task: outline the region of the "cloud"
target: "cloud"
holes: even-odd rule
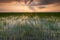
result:
[[[15,1],[17,0],[0,0],[0,3],[10,2]]]
[[[48,4],[59,3],[60,1],[60,0],[40,0],[41,4]]]
[[[60,0],[39,0],[41,2],[39,3],[43,5],[48,4],[59,3],[60,1]],[[16,2],[23,1],[25,0],[0,0],[0,4],[1,3],[9,2],[7,3],[11,2],[16,1]],[[36,0],[36,1],[37,1],[37,0]]]

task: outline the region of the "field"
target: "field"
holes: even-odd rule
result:
[[[16,13],[17,14],[13,13],[9,13],[11,14],[0,14],[0,40],[60,40],[60,17],[58,13],[54,14],[55,13],[50,14],[44,13],[45,14],[41,13],[40,14],[34,13],[36,14],[32,13],[20,13],[22,14]]]

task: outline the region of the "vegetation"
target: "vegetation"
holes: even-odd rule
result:
[[[20,15],[16,14],[18,15],[12,15],[14,14],[10,15],[6,14],[1,16],[0,17],[0,40],[59,40],[60,38],[60,17],[55,15],[50,15],[49,17],[46,13],[45,15],[43,14],[20,14],[22,15],[18,14]]]

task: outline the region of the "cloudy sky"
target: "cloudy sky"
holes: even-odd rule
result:
[[[39,1],[43,2],[41,3],[47,3],[45,4],[51,3],[58,2],[56,3],[60,2],[60,0],[38,0]],[[0,0],[0,4],[2,1],[2,3],[7,2],[19,1],[21,1],[19,0]],[[20,0],[22,1],[24,1],[24,0]],[[37,1],[37,0],[36,0],[36,1]]]
[[[60,12],[60,0],[34,0],[41,3],[36,5],[39,5],[38,7],[37,6],[31,7],[29,5],[27,6],[25,5],[25,6],[21,6],[24,5],[24,0],[0,0],[0,12],[5,12],[5,11],[8,12],[9,11],[9,12],[21,12],[22,11],[23,12],[24,11],[24,12],[28,10],[30,12],[30,11],[36,11],[37,12],[37,9],[39,12],[46,12],[49,11],[49,12],[52,12],[53,11],[53,12],[56,12],[57,11],[57,12]],[[44,7],[42,6],[41,5],[44,5]],[[18,3],[20,1],[20,3]],[[32,4],[35,5],[35,4]],[[40,5],[40,4],[42,4]],[[39,7],[40,6],[40,7]]]

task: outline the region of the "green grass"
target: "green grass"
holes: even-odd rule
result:
[[[0,15],[0,40],[59,40],[60,38],[60,17],[58,13],[53,14],[55,13],[51,14],[53,13],[50,14],[46,13],[39,13],[41,14],[34,13],[36,14],[31,13],[27,14],[29,13],[24,13],[18,14],[20,13],[15,14],[17,13],[13,13],[7,14],[8,13],[4,14],[5,13],[1,14]]]

